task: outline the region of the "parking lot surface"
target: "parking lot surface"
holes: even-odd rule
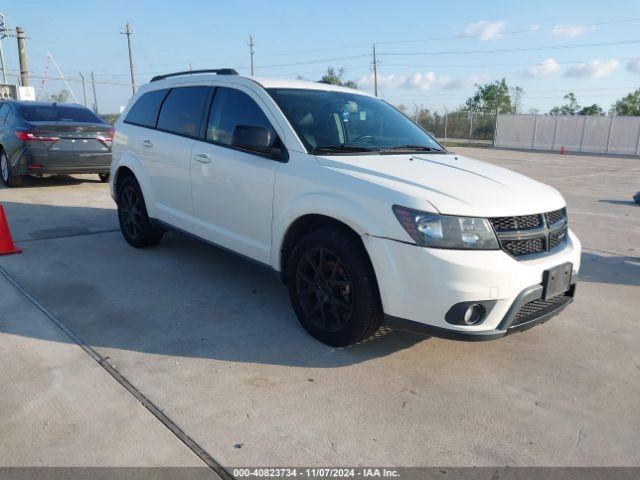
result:
[[[118,230],[115,208],[107,187],[92,176],[28,179],[22,188],[0,190],[15,242],[25,249],[23,254],[0,258],[0,267],[29,295],[98,353],[216,461],[225,466],[286,466],[375,465],[415,466],[522,465],[531,466],[640,465],[640,208],[629,200],[640,188],[640,159],[514,152],[505,150],[453,148],[457,152],[502,165],[552,185],[567,198],[570,225],[583,242],[582,272],[575,303],[556,318],[531,330],[492,342],[468,343],[383,331],[376,337],[351,348],[335,349],[317,342],[300,327],[289,306],[286,290],[269,272],[252,263],[173,232],[155,249],[137,250],[126,245]],[[0,465],[199,465],[202,461],[127,392],[5,278],[0,275]]]

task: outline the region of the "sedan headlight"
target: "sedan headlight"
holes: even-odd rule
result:
[[[499,249],[499,244],[493,229],[488,219],[473,217],[462,217],[443,215],[427,212],[418,211],[395,205],[393,211],[403,227],[411,237],[418,245],[435,248],[458,249]]]

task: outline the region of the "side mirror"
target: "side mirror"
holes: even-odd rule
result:
[[[275,158],[283,158],[285,151],[274,132],[261,126],[249,125],[237,125],[234,129],[232,137],[232,145],[239,148],[265,154]]]

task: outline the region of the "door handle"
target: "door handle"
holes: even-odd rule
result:
[[[211,158],[208,154],[204,153],[196,153],[198,154],[194,154],[194,159],[202,163],[211,163]]]
[[[144,147],[149,148],[153,147],[153,143],[149,140],[144,140],[141,142]]]

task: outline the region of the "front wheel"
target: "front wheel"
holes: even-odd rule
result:
[[[16,187],[22,184],[23,177],[14,175],[11,170],[9,160],[3,149],[0,153],[0,176],[5,186],[10,187]]]
[[[287,281],[291,303],[298,318],[302,325],[313,337],[330,346],[341,347],[356,343],[370,336],[381,326],[383,313],[375,276],[367,254],[360,242],[350,234],[336,229],[322,229],[310,233],[295,247],[287,264]]]
[[[128,176],[122,180],[122,184],[118,186],[118,218],[122,234],[127,242],[134,247],[140,248],[153,246],[158,244],[162,238],[163,232],[152,225],[148,215],[145,202],[139,185],[136,179],[132,176]]]

